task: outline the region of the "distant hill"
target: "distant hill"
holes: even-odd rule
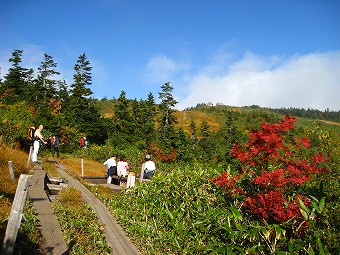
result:
[[[323,112],[318,110],[311,109],[287,108],[274,109],[268,108],[263,108],[255,105],[253,106],[237,107],[220,105],[218,106],[208,106],[204,104],[201,104],[182,111],[176,111],[175,115],[178,121],[177,128],[183,128],[186,132],[190,132],[190,126],[191,122],[195,123],[198,130],[203,121],[207,121],[210,131],[212,132],[216,131],[227,122],[227,115],[233,115],[233,118],[236,118],[235,122],[240,128],[247,125],[256,128],[264,121],[281,119],[283,115],[287,114],[297,118],[296,127],[304,127],[313,125],[313,123],[317,123],[323,128],[327,130],[331,128],[336,129],[340,134],[340,111],[336,112],[327,110]],[[109,118],[114,115],[114,107],[116,103],[116,100],[111,100],[104,99],[95,101],[103,117]]]

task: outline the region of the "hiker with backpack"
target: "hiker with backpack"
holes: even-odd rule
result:
[[[57,154],[57,158],[61,157],[60,156],[59,149],[59,137],[57,136],[52,136],[50,139],[51,145],[51,149],[53,159],[56,151]]]
[[[87,147],[87,140],[85,136],[83,137],[79,140],[80,147],[83,149],[86,149]]]
[[[41,143],[46,144],[48,143],[44,140],[42,135],[41,132],[43,129],[43,125],[39,125],[39,128],[34,132],[33,145],[33,150],[32,159],[33,163],[38,163],[38,154]]]

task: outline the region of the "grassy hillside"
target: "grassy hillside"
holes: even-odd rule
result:
[[[178,122],[176,126],[178,128],[183,128],[188,134],[191,130],[190,125],[193,121],[196,125],[197,129],[199,129],[203,121],[207,121],[211,133],[216,131],[227,122],[227,116],[228,112],[234,112],[236,117],[235,122],[239,128],[250,127],[257,128],[259,124],[265,121],[277,119],[281,119],[282,115],[274,109],[263,108],[259,107],[251,108],[253,107],[242,107],[220,106],[207,106],[203,107],[197,107],[187,110],[174,112]],[[297,115],[291,115],[296,117],[296,126],[304,128],[304,127],[313,125],[316,123],[326,130],[333,129],[340,133],[340,123],[334,121],[322,119],[314,119],[295,116]],[[114,115],[114,107],[117,101],[113,100],[98,100],[96,103],[103,117],[109,118]]]

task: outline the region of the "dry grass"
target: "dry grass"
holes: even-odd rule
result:
[[[107,171],[107,168],[102,164],[98,162],[89,160],[84,160],[84,176],[105,176]],[[81,161],[81,159],[77,158],[73,158],[69,157],[71,158],[66,158],[60,159],[60,164],[75,172],[77,175],[81,176],[82,172]]]
[[[27,172],[26,166],[28,154],[25,153],[19,150],[13,149],[6,146],[0,143],[0,152],[1,150],[0,157],[0,222],[5,222],[6,218],[9,216],[15,194],[16,190],[17,184],[20,174],[26,174]],[[9,172],[8,161],[13,161],[15,180],[12,180]],[[1,226],[1,233],[4,229],[2,227],[6,226]]]
[[[175,127],[181,127],[187,132],[191,132],[191,128],[190,127],[191,121],[195,122],[197,130],[199,129],[203,121],[207,121],[207,122],[209,126],[209,131],[216,131],[219,129],[220,125],[216,119],[216,118],[212,116],[207,113],[196,111],[177,111],[173,114],[176,116],[178,123]]]

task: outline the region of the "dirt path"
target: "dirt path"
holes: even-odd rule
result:
[[[38,164],[34,168],[34,173],[29,182],[29,187],[28,194],[32,201],[35,212],[40,223],[41,232],[45,239],[44,250],[47,255],[65,255],[70,253],[66,245],[56,217],[53,212],[50,201],[45,192],[45,182],[44,182],[46,173],[43,170],[42,165]],[[65,179],[69,186],[73,187],[81,191],[81,193],[85,201],[91,205],[95,211],[100,222],[104,227],[104,231],[107,243],[112,248],[113,254],[120,255],[136,255],[141,253],[134,244],[129,240],[124,231],[111,214],[104,204],[91,193],[85,186],[65,172],[66,167],[56,163],[56,168],[59,174]]]

